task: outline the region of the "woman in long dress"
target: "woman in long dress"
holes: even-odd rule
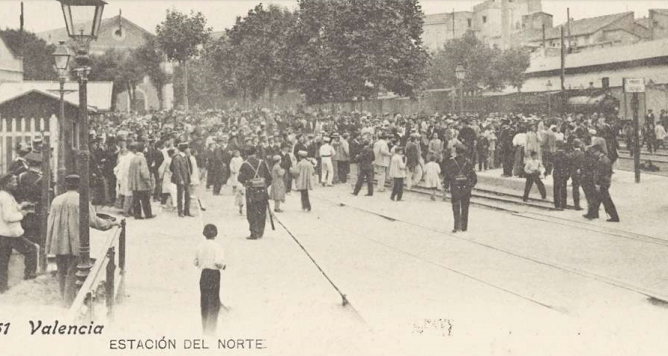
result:
[[[280,155],[275,155],[272,160],[275,162],[271,172],[272,176],[272,182],[270,192],[270,199],[274,200],[274,212],[283,212],[280,208],[280,203],[285,201],[286,190],[284,176],[286,173],[285,169],[281,168],[280,163],[282,159]]]

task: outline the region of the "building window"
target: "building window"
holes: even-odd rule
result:
[[[487,16],[482,16],[482,20],[484,24],[485,23],[487,22]]]
[[[603,77],[602,80],[602,87],[605,88],[609,88],[609,77]]]
[[[471,19],[467,19],[467,22],[468,28],[471,28],[472,24],[472,20]]]

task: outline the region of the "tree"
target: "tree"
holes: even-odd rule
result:
[[[275,92],[285,89],[288,83],[285,63],[287,50],[287,36],[296,21],[294,14],[285,8],[275,5],[271,5],[266,9],[260,3],[244,17],[237,17],[235,25],[230,29],[226,29],[226,43],[230,49],[220,53],[224,58],[225,62],[234,68],[234,75],[244,95],[256,99],[262,95],[267,94],[271,100]]]
[[[308,102],[347,101],[354,97],[374,97],[382,87],[399,95],[417,97],[426,78],[426,67],[430,57],[422,45],[423,13],[417,0],[333,0],[329,1],[313,0],[299,0],[298,22],[290,33],[288,56],[292,61],[288,63],[292,80],[306,96]]]
[[[170,80],[169,76],[166,74],[161,65],[165,61],[166,57],[162,51],[155,37],[146,35],[145,38],[146,41],[144,45],[133,52],[134,61],[140,66],[142,72],[148,76],[156,88],[161,110],[164,107],[163,88]]]
[[[469,90],[480,88],[499,89],[502,84],[497,72],[494,71],[494,64],[500,55],[500,51],[491,48],[476,38],[474,32],[467,32],[463,37],[446,42],[441,50],[440,48],[434,57],[430,70],[430,88],[436,88],[455,87],[459,84],[455,74],[455,70],[458,64],[462,64],[467,70],[467,76],[463,83],[464,87]]]
[[[429,82],[429,88],[439,88],[454,87],[458,85],[454,70],[458,64],[462,64],[467,70],[467,76],[463,84],[467,90],[485,89],[490,90],[498,90],[508,86],[512,86],[520,90],[524,82],[524,74],[530,63],[530,55],[527,49],[521,48],[513,48],[503,51],[491,48],[476,38],[474,32],[469,32],[461,38],[449,41],[444,44],[443,48],[438,51],[434,57],[429,70],[430,75]]]
[[[114,49],[110,49],[100,56],[91,56],[91,72],[89,78],[92,81],[110,81],[114,82],[112,94],[112,106],[115,110],[117,94],[127,91],[131,102],[131,109],[134,109],[136,98],[135,94],[136,88],[142,81],[145,75],[142,70],[141,66],[137,61],[132,52],[122,52]]]
[[[166,19],[156,27],[157,40],[162,50],[170,61],[176,61],[183,69],[184,106],[187,111],[188,107],[188,60],[197,57],[200,53],[200,49],[207,41],[211,32],[211,28],[206,26],[206,19],[200,12],[196,13],[192,12],[188,15],[182,13],[176,10],[167,10]]]
[[[0,35],[9,48],[17,57],[22,54],[23,60],[24,80],[54,80],[58,78],[58,75],[54,69],[54,65],[52,55],[56,48],[54,45],[49,45],[43,40],[37,37],[34,33],[24,31],[21,37],[21,31],[13,29],[0,30]]]
[[[516,88],[520,92],[525,80],[524,74],[530,64],[530,55],[529,51],[523,48],[512,48],[503,52],[496,64],[496,70],[499,72],[498,77],[502,80],[504,84]]]

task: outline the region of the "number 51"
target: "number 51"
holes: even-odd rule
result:
[[[10,327],[11,323],[0,323],[0,334],[7,335]]]

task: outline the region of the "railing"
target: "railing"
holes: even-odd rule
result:
[[[124,294],[124,283],[126,252],[126,221],[122,219],[120,228],[116,228],[114,232],[105,242],[104,247],[106,252],[103,257],[97,259],[68,312],[66,319],[73,322],[90,321],[112,321],[114,309],[117,303],[121,302]],[[98,312],[102,310],[102,315]]]

